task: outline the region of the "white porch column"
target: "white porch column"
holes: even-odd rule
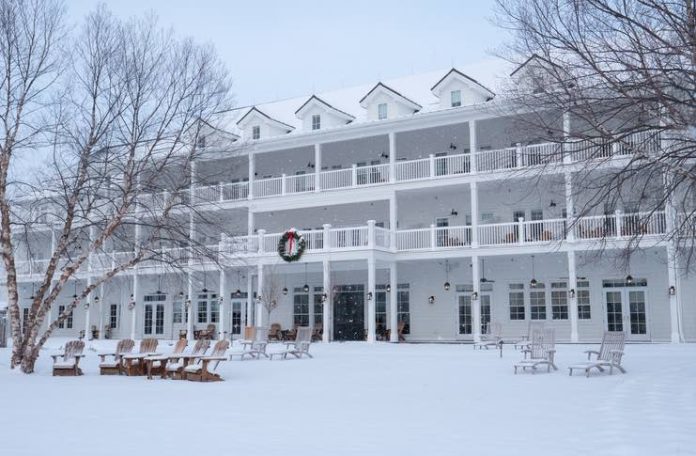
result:
[[[262,327],[264,322],[264,307],[262,301],[263,299],[267,299],[267,297],[263,295],[264,277],[264,269],[263,264],[257,264],[257,289],[256,312],[256,322],[255,326]]]
[[[570,136],[570,117],[569,112],[563,112],[563,136],[564,140],[563,147],[563,158],[562,156],[563,163],[567,164],[571,163],[571,156],[567,146],[567,141]]]
[[[478,191],[477,182],[471,182],[470,187],[470,197],[471,219],[471,244],[473,248],[477,248],[479,244],[478,234],[478,220],[479,216],[478,199]]]
[[[392,292],[388,293],[390,314],[389,316],[390,342],[399,342],[398,333],[398,304],[397,300],[398,296],[398,276],[397,263],[395,262],[391,264],[389,274],[389,284]]]
[[[92,298],[93,294],[89,293],[85,298],[86,302],[82,305],[85,307],[85,341],[88,341],[91,333],[90,328],[90,311],[92,303]],[[92,282],[92,278],[91,275],[88,275],[87,280],[87,287],[91,286]],[[88,263],[88,270],[92,270],[91,269]]]
[[[187,310],[187,341],[194,341],[193,329],[194,331],[194,307],[195,303],[194,288],[194,281],[193,272],[189,272],[187,275],[187,299],[186,304]]]
[[[247,267],[247,283],[246,288],[247,292],[246,315],[247,319],[246,326],[254,326],[254,306],[253,283],[252,269]]]
[[[218,339],[222,340],[226,338],[227,331],[225,325],[229,323],[226,322],[227,310],[228,293],[227,286],[227,275],[225,270],[221,268],[220,272],[219,285],[219,318]]]
[[[255,177],[255,154],[250,150],[248,158],[248,198],[249,200],[253,199],[253,192]]]
[[[371,343],[375,342],[376,336],[376,307],[375,303],[376,299],[376,267],[374,255],[370,254],[368,258],[368,291],[367,298],[368,307],[367,342]]]
[[[390,237],[390,246],[392,250],[396,250],[396,232],[398,224],[398,207],[397,203],[396,192],[392,192],[389,199],[389,229],[391,234]]]
[[[473,289],[471,302],[472,310],[472,330],[474,341],[479,343],[481,335],[481,308],[480,304],[481,300],[480,295],[480,282],[479,259],[478,255],[471,258],[472,264],[472,287]]]
[[[322,167],[322,144],[314,144],[315,160],[315,192],[321,192],[321,175],[320,175]]]
[[[396,182],[396,148],[395,133],[391,131],[388,136],[389,140],[389,170],[390,182]]]
[[[568,297],[569,301],[569,316],[571,328],[571,342],[578,342],[579,338],[578,331],[578,318],[577,295],[578,294],[577,283],[576,260],[575,251],[569,250],[567,253],[568,265],[569,289],[573,291],[570,292]]]
[[[255,219],[253,211],[249,210],[248,213],[248,233],[247,231],[248,236],[252,236],[254,233],[255,222],[254,219]]]
[[[130,339],[136,340],[136,314],[138,310],[137,306],[139,295],[139,276],[135,270],[133,277],[133,292],[131,298],[129,298],[128,307],[130,307],[131,317],[131,324]]]
[[[567,228],[566,239],[569,241],[575,241],[575,213],[573,192],[572,185],[572,173],[568,172],[564,172],[565,186],[566,211],[567,219]]]
[[[668,241],[667,252],[668,291],[667,289],[670,312],[671,343],[679,343],[683,341],[681,326],[681,311],[679,302],[681,290],[677,265],[678,260],[675,254],[675,250],[673,246],[672,241]],[[673,294],[670,290],[674,290]]]
[[[477,147],[476,124],[476,120],[471,120],[468,122],[469,128],[469,139],[470,161],[470,169],[471,173],[476,173],[478,168],[476,152]]]
[[[100,283],[99,299],[99,307],[98,305],[99,318],[98,322],[99,326],[98,329],[99,339],[104,339],[104,317],[103,308],[105,296],[104,295],[104,282]]]
[[[330,260],[324,259],[322,264],[323,268],[323,293],[325,293],[326,298],[323,303],[323,319],[322,323],[323,325],[322,342],[327,343],[330,341],[330,315],[332,298],[330,268]]]

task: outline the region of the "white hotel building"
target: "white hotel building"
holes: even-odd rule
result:
[[[650,195],[622,195],[623,206],[608,204],[576,220],[577,208],[586,206],[586,197],[574,189],[574,175],[583,167],[571,146],[558,156],[558,144],[538,144],[531,133],[516,130],[514,119],[501,115],[501,103],[494,100],[494,66],[486,65],[430,73],[239,109],[231,111],[225,138],[234,140],[226,147],[215,147],[211,136],[205,155],[192,169],[190,190],[200,211],[213,211],[225,221],[223,234],[192,220],[193,236],[228,253],[219,264],[188,264],[183,274],[144,264],[118,276],[98,290],[99,306],[78,307],[55,336],[72,336],[96,328],[112,337],[154,337],[170,339],[214,323],[221,337],[239,338],[245,325],[323,325],[323,341],[360,340],[375,341],[404,320],[404,337],[408,342],[475,341],[486,321],[502,322],[503,339],[511,340],[526,332],[529,320],[541,320],[555,329],[558,341],[576,342],[597,341],[605,330],[624,330],[631,341],[675,342],[696,340],[696,279],[682,276],[674,266],[673,249],[663,235],[670,222],[669,208],[650,207]],[[33,258],[19,264],[21,302],[27,307],[33,281],[38,282],[51,249],[49,240]],[[298,262],[285,263],[276,252],[281,234],[294,226],[303,233],[307,248]],[[288,291],[270,317],[254,297],[271,273]],[[624,164],[632,148],[615,147],[593,172],[602,173]],[[632,256],[628,269],[618,268],[612,254],[620,251],[640,233],[640,250]],[[99,273],[99,258],[77,276],[82,282]],[[73,288],[67,285],[58,304],[65,305],[72,300]],[[657,147],[658,139],[635,138],[646,147]],[[565,132],[572,139],[573,122],[563,118]],[[652,212],[648,219],[636,213]],[[136,306],[128,306],[132,294]]]

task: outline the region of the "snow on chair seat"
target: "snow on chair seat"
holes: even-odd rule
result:
[[[83,357],[84,342],[80,340],[73,340],[66,343],[63,354],[51,355],[53,359],[53,376],[75,376],[82,375],[82,371],[79,367],[80,358]],[[57,360],[62,357],[62,361]]]
[[[203,357],[210,346],[210,340],[206,339],[200,339],[195,344],[191,353],[186,354],[186,353],[173,354],[168,357],[168,363],[166,366],[166,374],[171,378],[183,379],[184,377],[183,371],[190,361],[195,362],[198,358]]]
[[[246,355],[253,359],[260,359],[261,355],[267,358],[270,356],[265,352],[268,344],[268,330],[264,327],[254,327],[253,331],[245,331],[245,336],[250,336],[251,340],[241,340],[242,347],[242,351],[236,351],[229,354],[229,355],[231,361],[235,356],[239,356],[240,360],[244,360]]]
[[[482,333],[480,337],[480,341],[475,343],[473,346],[474,349],[478,348],[479,349],[494,347],[495,348],[499,346],[502,342],[501,334],[502,332],[502,324],[498,322],[489,322],[485,325],[483,335]]]
[[[592,368],[597,368],[600,372],[604,372],[604,368],[609,367],[610,375],[613,374],[614,367],[624,374],[626,371],[621,365],[622,358],[624,353],[625,337],[625,332],[616,332],[606,331],[603,336],[599,351],[591,350],[584,351],[588,356],[588,361],[569,366],[569,375],[573,375],[573,370],[583,370],[588,378]],[[592,361],[592,355],[595,355],[596,359]]]
[[[123,339],[118,342],[115,352],[107,353],[100,353],[100,362],[99,366],[100,370],[100,375],[118,375],[122,373],[122,356],[131,353],[134,347],[135,343],[132,339]],[[113,360],[107,361],[107,357],[113,358]]]
[[[311,344],[312,330],[309,326],[298,327],[295,341],[286,342],[286,349],[279,352],[270,353],[270,360],[275,356],[283,357],[281,359],[287,359],[287,355],[292,355],[299,359],[304,355],[308,356],[309,358],[313,358],[309,352],[309,348]]]
[[[227,359],[225,354],[229,346],[229,340],[220,340],[215,345],[210,355],[211,356],[204,356],[199,358],[197,363],[185,367],[183,371],[186,379],[194,381],[219,381],[223,380],[221,376],[213,371],[215,370],[221,361],[226,361]],[[210,367],[212,364],[212,370]]]
[[[534,374],[539,366],[546,366],[549,373],[552,367],[555,371],[558,369],[554,362],[555,352],[555,334],[554,329],[533,330],[529,348],[521,350],[525,358],[514,365],[515,375],[520,367],[523,371],[530,368]]]

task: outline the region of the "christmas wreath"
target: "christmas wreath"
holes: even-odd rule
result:
[[[303,253],[306,247],[306,241],[294,228],[285,232],[278,242],[278,248],[277,248],[279,256],[286,262],[291,262],[299,260]]]

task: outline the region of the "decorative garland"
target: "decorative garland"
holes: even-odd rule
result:
[[[293,227],[283,234],[278,243],[277,251],[279,255],[284,261],[289,262],[299,261],[306,247],[306,242],[302,235],[300,235]]]

